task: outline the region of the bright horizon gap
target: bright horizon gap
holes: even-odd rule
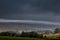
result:
[[[41,24],[39,23],[46,24],[56,25],[60,25],[60,23],[47,21],[41,21],[29,20],[10,20],[4,19],[0,19],[0,22],[3,22],[1,23],[6,22],[12,22],[23,23],[34,23]]]

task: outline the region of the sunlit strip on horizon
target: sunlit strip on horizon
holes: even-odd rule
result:
[[[4,19],[0,19],[0,22],[12,22],[23,23],[34,23],[41,24],[39,23],[46,24],[56,25],[60,25],[60,23],[54,22],[45,21],[41,21],[29,20],[10,20]]]

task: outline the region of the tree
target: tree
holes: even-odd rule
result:
[[[46,34],[44,37],[45,38],[47,38]]]
[[[21,35],[21,37],[32,37],[39,38],[43,38],[43,34],[38,34],[35,32],[25,32],[23,31]]]
[[[56,28],[54,32],[55,33],[60,33],[60,28]]]
[[[26,36],[23,34],[25,34],[24,31],[22,31],[21,36],[22,37]]]
[[[30,35],[29,37],[37,37],[37,33],[35,32],[30,32],[29,36]]]
[[[43,34],[40,34],[36,36],[39,38],[43,38]]]
[[[13,32],[11,32],[13,33],[9,32],[2,32],[1,31],[0,36],[15,36],[17,34]]]

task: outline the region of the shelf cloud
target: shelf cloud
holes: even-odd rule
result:
[[[60,25],[60,23],[54,22],[45,21],[41,21],[29,20],[12,20],[0,19],[0,22],[10,22],[21,23],[31,23],[42,24],[46,24],[49,25],[47,24],[54,25]]]

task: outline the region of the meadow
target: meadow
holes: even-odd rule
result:
[[[0,40],[60,40],[60,39],[56,39],[48,38],[35,38],[23,37],[17,37],[5,36],[0,36]]]
[[[16,37],[4,36],[0,36],[0,40],[41,40],[38,38],[34,38],[22,37]]]
[[[10,36],[0,36],[0,40],[60,40],[60,34],[56,33],[58,34],[44,34],[44,37],[43,38],[39,38],[27,37],[22,37]],[[46,36],[46,37],[45,38],[45,36]]]

